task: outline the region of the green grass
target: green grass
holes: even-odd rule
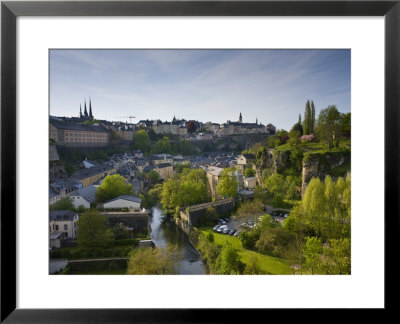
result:
[[[228,242],[234,246],[238,251],[238,252],[241,257],[242,262],[249,263],[251,255],[255,255],[258,259],[260,264],[261,269],[267,274],[292,274],[288,261],[284,259],[270,256],[253,251],[249,250],[243,248],[241,243],[239,239],[230,235],[222,234],[214,232],[210,229],[206,229],[202,228],[201,231],[205,236],[208,232],[212,232],[214,236],[214,244],[217,244],[223,246]]]
[[[345,151],[346,150],[351,149],[351,142],[350,138],[345,140],[340,140],[339,143],[339,148],[334,147],[332,150],[329,149],[328,144],[323,142],[313,143],[302,143],[301,147],[304,153],[304,155],[316,153],[339,152]],[[295,148],[288,143],[275,147],[275,150],[282,152],[285,151],[290,151],[294,149]]]

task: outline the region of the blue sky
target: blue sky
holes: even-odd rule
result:
[[[350,50],[50,50],[50,114],[57,116],[79,116],[79,105],[91,98],[93,114],[98,119],[129,121],[126,116],[134,115],[133,123],[143,119],[158,119],[170,121],[173,117],[222,123],[228,120],[237,121],[240,111],[243,116],[243,122],[255,122],[257,117],[262,124],[272,123],[279,129],[289,129],[298,119],[299,112],[303,115],[306,99],[314,100],[317,116],[321,109],[333,104],[342,112],[350,112]]]

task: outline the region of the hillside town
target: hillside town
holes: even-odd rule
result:
[[[225,248],[238,243],[245,250],[259,250],[259,257],[245,263],[239,261],[227,272],[260,274],[268,272],[260,264],[260,258],[281,257],[277,273],[299,273],[310,271],[298,257],[300,252],[291,246],[284,247],[258,242],[262,228],[267,228],[271,232],[281,231],[293,208],[301,204],[301,198],[307,194],[307,186],[316,179],[328,177],[340,182],[350,178],[350,154],[349,137],[342,129],[340,139],[334,135],[335,143],[318,141],[315,136],[315,116],[306,110],[304,122],[298,121],[289,132],[278,129],[270,123],[265,126],[256,119],[255,123],[245,123],[241,112],[237,121],[228,121],[222,124],[173,118],[170,123],[157,120],[141,120],[136,123],[96,120],[91,100],[87,108],[86,100],[80,108],[78,117],[49,117],[49,203],[50,207],[49,228],[50,273],[115,273],[127,272],[134,273],[160,273],[159,270],[137,270],[137,256],[133,251],[147,247],[168,246],[175,240],[158,242],[159,236],[166,235],[162,226],[167,226],[172,233],[176,227],[187,242],[186,247],[192,255],[190,263],[196,264],[196,271],[176,264],[165,273],[221,273],[218,256]],[[222,235],[227,244],[213,246],[214,236]],[[322,157],[313,153],[322,150],[326,168],[318,168]],[[342,214],[341,227],[350,225]],[[231,144],[234,137],[240,137],[241,143]]]

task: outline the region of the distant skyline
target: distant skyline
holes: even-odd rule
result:
[[[131,123],[144,119],[171,121],[173,117],[198,120],[204,123],[208,121],[224,123],[228,120],[237,121],[241,112],[243,117],[243,122],[256,122],[266,124],[271,123],[280,129],[289,129],[297,122],[299,113],[303,116],[306,100],[314,100],[317,117],[321,109],[335,104],[340,112],[350,112],[351,70],[350,50],[50,50],[50,114],[57,116],[78,117],[80,104],[83,112],[85,99],[88,107],[90,96],[94,118],[115,121],[129,121],[128,116],[135,116]]]

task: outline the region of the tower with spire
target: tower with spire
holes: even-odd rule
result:
[[[84,117],[86,121],[88,119],[88,115],[86,103],[86,99],[84,105]]]
[[[83,121],[92,121],[94,120],[93,111],[92,113],[91,99],[89,99],[89,114],[88,112],[86,102],[86,98],[84,101],[84,111],[82,114],[82,104],[80,104],[80,108],[79,119]]]
[[[240,111],[239,119],[239,123],[242,123],[242,115]]]
[[[93,117],[91,103],[91,99],[88,100],[90,100],[89,103],[89,120],[92,121],[93,121]]]

